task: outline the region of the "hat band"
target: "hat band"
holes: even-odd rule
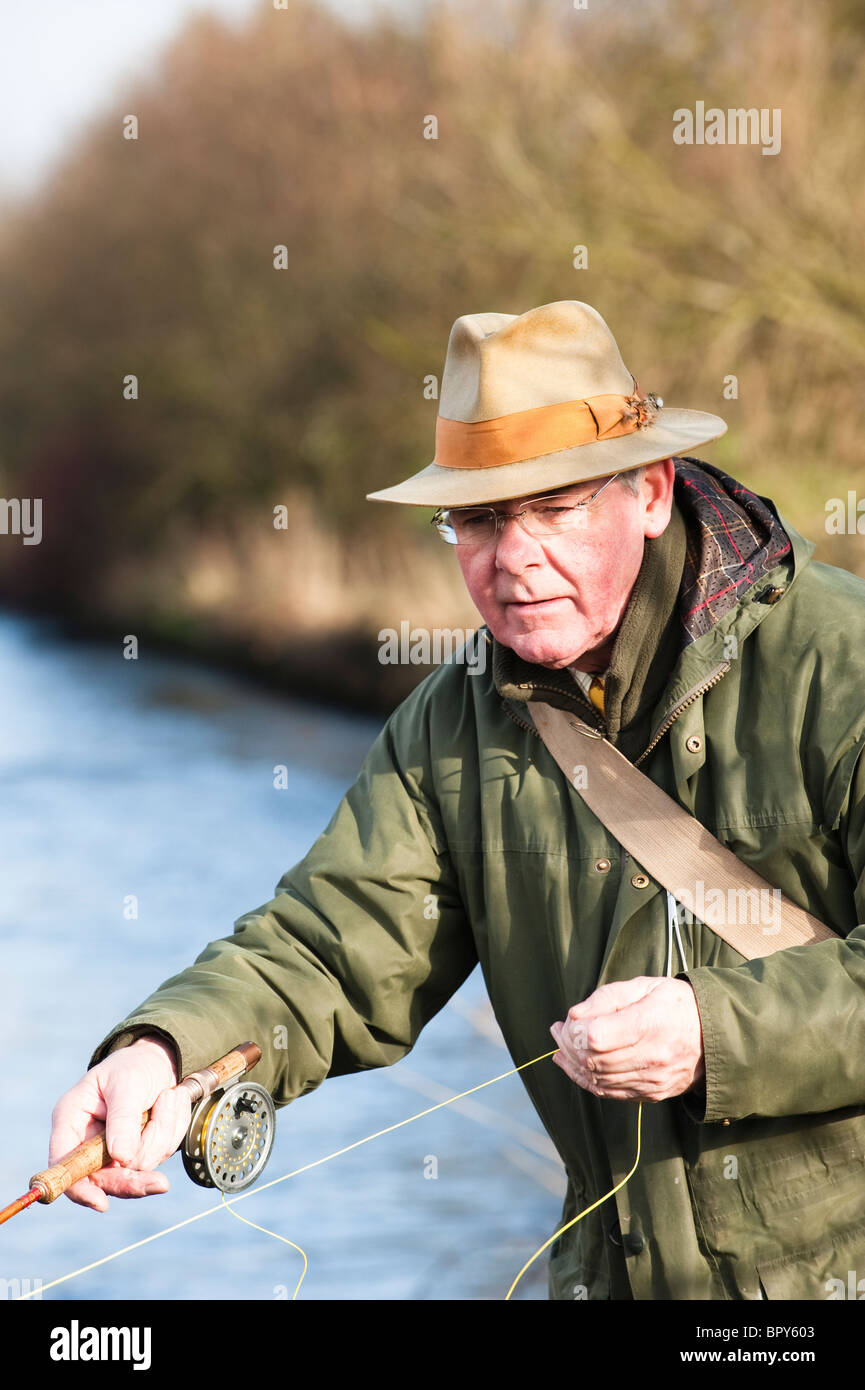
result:
[[[437,417],[435,465],[456,469],[479,469],[502,466],[585,444],[630,434],[654,422],[657,412],[656,397],[642,392],[634,380],[634,395],[604,394],[579,400],[556,403],[473,423]]]

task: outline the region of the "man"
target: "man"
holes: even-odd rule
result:
[[[56,1107],[51,1159],[70,1149],[106,1111],[108,1149],[121,1164],[72,1189],[73,1199],[104,1210],[108,1194],[142,1195],[168,1186],[155,1167],[178,1146],[189,1118],[186,1098],[166,1088],[245,1036],[263,1045],[260,1078],[283,1104],[332,1075],[397,1061],[480,959],[496,1015],[517,1064],[545,1052],[551,1028],[559,1052],[521,1075],[568,1171],[564,1223],[623,1181],[635,1162],[638,1101],[643,1101],[641,1161],[629,1181],[553,1246],[550,1287],[558,1298],[826,1298],[829,1281],[865,1264],[865,927],[865,807],[863,654],[865,584],[810,559],[814,547],[781,520],[772,503],[684,452],[723,433],[723,421],[700,412],[669,409],[636,386],[603,319],[585,304],[565,300],[519,315],[466,315],[452,329],[442,384],[434,464],[374,499],[437,507],[436,527],[456,551],[468,589],[483,618],[491,664],[447,663],[393,714],[328,828],[268,902],[149,998],[95,1050],[92,1070]],[[774,952],[766,921],[766,956],[748,961],[695,916],[669,921],[668,896],[593,814],[539,739],[529,707],[534,700],[577,713],[784,895],[832,927],[837,938]],[[138,1116],[155,1100],[153,1118],[139,1141]],[[276,1026],[288,1030],[287,1049],[268,1045]]]

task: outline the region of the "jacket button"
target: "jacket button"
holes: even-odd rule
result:
[[[650,880],[646,874],[642,873],[636,873],[631,877],[631,882],[634,887],[641,889],[649,886]]]
[[[701,750],[703,743],[701,736],[693,735],[686,740],[686,747],[689,752],[693,753],[697,753]]]
[[[756,596],[756,600],[766,604],[773,605],[784,595],[785,590],[780,587],[770,587]]]
[[[605,873],[609,871],[611,867],[611,860],[604,858],[599,858],[595,863],[594,867],[597,872],[601,873]]]
[[[645,1247],[645,1237],[638,1231],[623,1234],[618,1217],[608,1229],[607,1235],[612,1245],[623,1250],[626,1255],[639,1254]]]

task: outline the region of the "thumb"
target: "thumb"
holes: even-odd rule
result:
[[[157,1098],[150,1112],[150,1120],[144,1130],[135,1165],[142,1171],[151,1171],[177,1150],[188,1130],[191,1112],[191,1100],[188,1092],[184,1089],[173,1088],[162,1092]]]

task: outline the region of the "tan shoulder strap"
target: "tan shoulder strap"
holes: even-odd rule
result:
[[[778,950],[834,938],[838,935],[808,912],[789,901],[725,847],[702,824],[624,757],[610,742],[575,715],[540,702],[531,702],[528,706],[539,734],[571,785],[626,851],[684,907],[747,959],[769,955]],[[768,924],[762,910],[769,892],[773,910]]]

